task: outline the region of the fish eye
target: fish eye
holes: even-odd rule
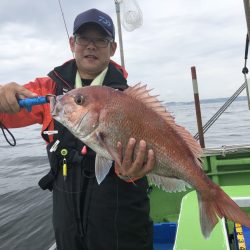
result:
[[[84,102],[84,97],[82,95],[78,95],[74,97],[74,100],[77,105],[82,105]]]

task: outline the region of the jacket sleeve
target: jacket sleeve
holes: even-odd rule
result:
[[[46,104],[42,105],[37,105],[32,107],[32,111],[30,112],[23,108],[18,113],[14,114],[12,114],[0,113],[0,121],[8,128],[18,128],[27,126],[35,124],[43,124],[48,123],[48,120],[51,120],[49,104]],[[42,77],[44,78],[37,78],[32,82],[30,82],[24,85],[24,87],[35,93],[36,93],[40,96],[44,96],[48,94],[54,94],[55,92],[55,83],[51,78],[47,77]]]

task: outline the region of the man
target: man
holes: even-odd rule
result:
[[[101,184],[97,184],[94,172],[95,153],[72,135],[67,129],[52,119],[49,108],[49,104],[34,106],[30,112],[20,108],[17,102],[17,98],[33,97],[37,95],[42,96],[49,94],[59,95],[74,88],[89,85],[104,85],[123,90],[127,88],[126,77],[126,71],[120,66],[110,60],[116,50],[114,25],[111,18],[106,14],[96,9],[91,9],[78,15],[74,23],[73,35],[70,39],[70,46],[75,58],[67,62],[51,71],[47,77],[39,78],[23,86],[13,82],[0,87],[0,120],[7,128],[22,127],[37,123],[42,124],[42,135],[47,143],[47,150],[51,168],[50,172],[40,180],[39,185],[44,189],[53,190],[53,220],[57,249],[76,250],[152,250],[152,223],[149,218],[149,202],[147,194],[147,181],[145,176],[153,167],[155,158],[152,151],[146,151],[146,141],[141,141],[139,145],[139,151],[134,162],[132,158],[135,142],[133,138],[129,140],[121,166],[115,165]],[[63,176],[62,171],[64,163],[67,168],[67,179]],[[144,163],[144,156],[148,156],[148,161]],[[118,144],[118,150],[121,151],[122,145]],[[134,184],[129,181],[132,177]],[[57,134],[50,134],[57,130]]]

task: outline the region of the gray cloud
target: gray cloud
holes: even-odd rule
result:
[[[190,66],[196,65],[201,98],[207,98],[229,96],[240,86],[243,81],[241,71],[243,64],[246,29],[246,23],[244,13],[243,2],[231,0],[209,1],[192,0],[186,1],[157,0],[153,1],[137,0],[144,18],[142,27],[132,32],[128,32],[123,29],[123,37],[126,67],[129,73],[129,83],[133,84],[140,81],[147,83],[150,88],[155,88],[155,92],[160,93],[163,100],[170,101],[178,101],[193,100]],[[72,57],[69,48],[66,33],[57,1],[45,0],[41,1],[19,0],[10,0],[8,1],[0,1],[0,82],[5,83],[13,80],[22,83],[32,80],[36,77],[46,75],[51,69]],[[74,18],[78,13],[90,8],[97,8],[109,14],[116,24],[116,17],[114,0],[98,1],[62,0],[63,9],[69,31],[71,35]],[[119,50],[113,59],[119,62]]]

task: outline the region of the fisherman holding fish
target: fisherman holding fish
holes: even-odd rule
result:
[[[53,191],[53,220],[57,249],[70,250],[153,250],[152,227],[149,215],[149,201],[147,193],[148,185],[145,175],[153,169],[155,162],[155,157],[152,149],[146,150],[146,141],[129,138],[127,145],[118,141],[116,145],[117,149],[116,161],[109,161],[110,166],[104,174],[101,169],[103,164],[108,164],[101,157],[97,157],[94,151],[77,138],[64,126],[52,118],[49,104],[34,106],[30,112],[24,109],[20,109],[17,99],[32,98],[39,96],[62,95],[75,88],[89,85],[93,86],[104,85],[115,89],[124,90],[128,88],[126,79],[127,75],[125,69],[110,59],[116,51],[115,32],[112,20],[107,14],[95,9],[91,9],[80,14],[75,18],[72,36],[69,41],[74,58],[55,68],[46,77],[38,78],[22,86],[13,82],[0,86],[0,122],[8,128],[22,127],[38,123],[42,125],[42,137],[46,141],[48,156],[51,167],[49,173],[40,180],[39,184],[42,189]],[[138,144],[136,157],[134,157],[135,144]],[[100,140],[104,140],[102,133],[98,134]],[[75,98],[75,102],[79,103],[83,100]],[[78,123],[75,119],[75,125],[81,127]],[[71,110],[73,119],[75,111]],[[94,174],[98,171],[98,177]]]
[[[98,250],[105,249],[152,250],[152,224],[149,218],[149,203],[147,195],[147,180],[143,176],[147,175],[150,182],[169,192],[183,191],[192,186],[197,192],[199,205],[201,232],[207,239],[220,218],[224,217],[240,224],[250,227],[250,218],[219,186],[212,182],[202,169],[201,159],[202,149],[190,133],[184,128],[176,124],[173,117],[155,97],[150,95],[145,85],[138,84],[129,88],[126,83],[126,71],[110,60],[116,49],[113,23],[109,16],[93,9],[76,16],[74,26],[74,37],[70,37],[70,46],[76,58],[52,70],[47,78],[40,78],[28,84],[23,88],[13,83],[0,87],[0,111],[11,112],[19,111],[16,99],[16,93],[21,97],[30,97],[35,93],[50,98],[50,108],[47,104],[34,107],[29,115],[24,109],[14,116],[5,114],[0,115],[0,120],[6,127],[18,127],[38,123],[43,124],[43,137],[48,143],[47,149],[52,170],[38,183],[44,189],[53,189],[54,211],[54,227],[58,249],[85,249]],[[59,133],[53,135],[53,129]]]

